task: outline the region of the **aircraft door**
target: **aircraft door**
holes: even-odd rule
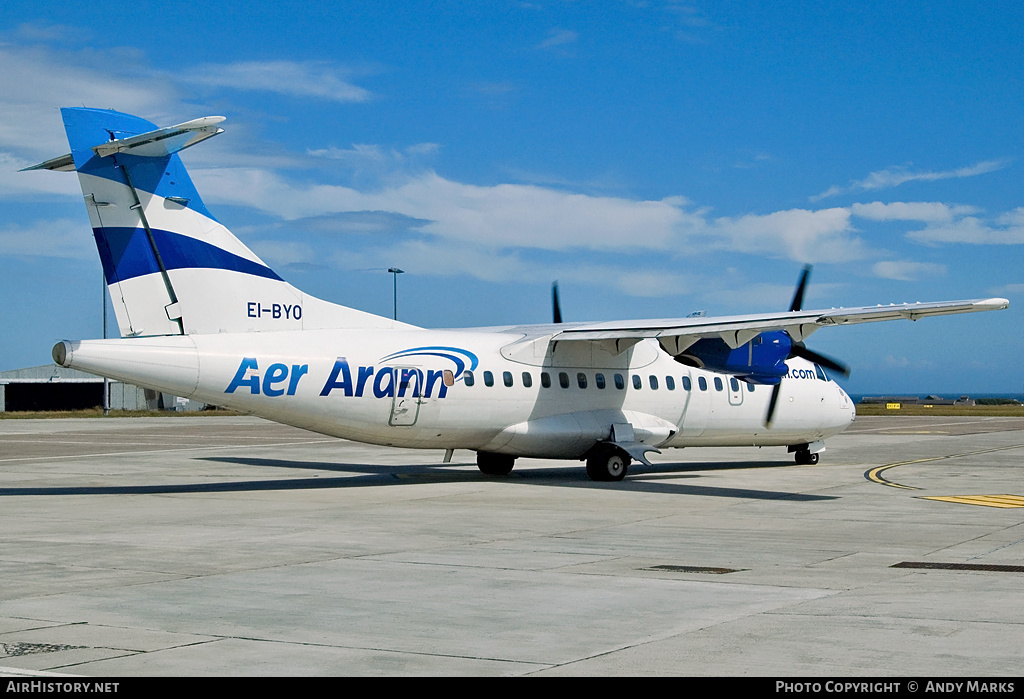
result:
[[[424,376],[422,370],[412,367],[396,367],[391,369],[393,373],[392,380],[394,391],[392,407],[389,422],[390,426],[411,426],[416,424],[421,406],[427,401],[422,397],[424,392],[423,382]]]
[[[684,368],[681,377],[681,387],[686,397],[681,417],[678,423],[680,430],[677,436],[678,439],[700,436],[704,432],[710,411],[710,403],[707,382],[693,375],[689,370]]]

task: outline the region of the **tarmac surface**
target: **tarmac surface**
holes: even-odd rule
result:
[[[830,440],[818,466],[796,466],[782,448],[685,449],[653,456],[654,468],[634,464],[622,483],[591,483],[580,463],[521,459],[507,479],[479,474],[471,452],[456,452],[453,464],[441,464],[442,454],[359,445],[241,416],[108,419],[0,420],[0,676],[48,672],[83,676],[429,675],[1019,676],[1024,647],[1024,418],[861,417],[847,433]]]

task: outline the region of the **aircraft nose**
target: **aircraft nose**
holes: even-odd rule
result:
[[[836,385],[837,393],[838,391],[840,409],[847,420],[851,423],[855,420],[856,415],[856,411],[854,403],[848,394],[840,386]]]

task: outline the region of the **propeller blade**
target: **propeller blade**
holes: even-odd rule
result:
[[[850,374],[850,367],[836,360],[809,349],[801,343],[794,343],[791,352],[791,356],[799,357],[815,363],[826,369],[829,369],[840,374],[845,378],[848,378]]]
[[[790,311],[798,311],[802,310],[804,295],[812,266],[808,264],[804,266],[790,307]]]
[[[799,357],[815,363],[824,368],[829,369],[840,374],[844,377],[850,377],[850,368],[844,363],[808,349],[803,342],[793,341],[789,357]],[[808,264],[804,266],[791,304],[790,311],[801,311],[812,266]],[[769,415],[774,408],[774,401],[769,408]],[[773,401],[777,394],[773,393]]]
[[[558,283],[556,280],[552,285],[552,295],[553,317],[553,323],[559,324],[563,322],[560,307],[558,288]]]
[[[765,427],[769,427],[773,419],[775,410],[781,387],[781,382],[774,385],[772,391],[764,423]]]

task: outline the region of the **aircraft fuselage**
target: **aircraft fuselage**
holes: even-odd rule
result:
[[[769,430],[763,423],[771,386],[750,384],[732,376],[681,365],[661,350],[656,341],[644,340],[616,355],[601,350],[592,343],[556,343],[547,336],[531,336],[515,330],[452,331],[409,329],[383,331],[378,329],[216,334],[66,342],[54,349],[58,363],[342,438],[399,447],[475,450],[519,456],[580,459],[596,442],[608,439],[609,424],[630,424],[637,442],[651,447],[791,445],[817,442],[844,430],[856,414],[847,394],[811,363],[794,358],[782,387],[777,415]]]

